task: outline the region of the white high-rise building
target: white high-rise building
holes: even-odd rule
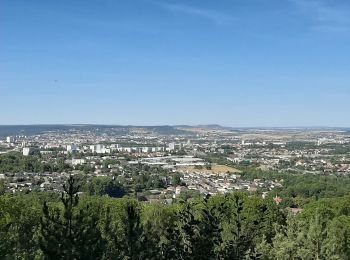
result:
[[[12,136],[7,136],[6,139],[7,144],[8,143],[12,143],[13,141],[14,140]]]
[[[170,152],[171,151],[175,150],[175,143],[169,143],[169,144],[168,148]]]
[[[67,148],[67,152],[71,152],[69,153],[76,152],[78,150],[77,146],[74,144],[69,144],[71,145],[67,145],[66,150]]]
[[[106,148],[106,146],[102,144],[99,144],[95,145],[90,145],[90,149],[93,154],[95,152],[99,154],[110,153],[111,151],[111,149],[110,148]]]

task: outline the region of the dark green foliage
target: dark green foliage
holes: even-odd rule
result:
[[[349,247],[349,221],[350,217],[348,213],[349,204],[347,202],[350,198],[343,198],[339,199],[323,200],[308,205],[302,214],[298,215],[290,215],[286,224],[282,225],[276,226],[277,232],[271,243],[268,243],[265,238],[258,247],[258,250],[262,255],[264,259],[349,259],[350,254]]]
[[[117,182],[116,180],[109,177],[100,177],[98,178],[93,178],[83,185],[82,190],[87,192],[90,195],[96,195],[100,196],[107,195],[111,197],[118,198],[122,197],[126,194],[122,185]]]
[[[231,200],[231,215],[229,218],[227,223],[229,227],[227,236],[225,240],[225,244],[223,247],[221,255],[223,259],[243,259],[246,253],[252,245],[248,232],[244,232],[244,222],[246,222],[246,218],[243,213],[244,207],[244,202],[239,195],[235,195],[227,199]],[[250,223],[255,225],[258,223]]]
[[[199,225],[200,221],[196,217],[193,209],[194,205],[189,203],[180,205],[180,209],[175,213],[175,219],[173,223],[166,228],[165,233],[167,244],[162,245],[163,253],[166,259],[194,259],[195,254],[198,249],[195,241],[198,241],[199,235]]]
[[[145,248],[143,243],[145,238],[141,224],[140,215],[137,208],[132,204],[128,205],[126,210],[127,212],[127,222],[125,226],[124,233],[125,236],[124,251],[127,259],[135,260],[138,259],[145,259],[146,248]]]
[[[276,189],[273,195],[277,194],[286,200],[282,203],[289,202],[284,206],[299,206],[297,202],[307,202],[311,199],[316,200],[323,198],[340,197],[350,195],[350,176],[322,175],[300,174],[290,174],[275,172],[268,172],[257,170],[250,170],[243,173],[243,178],[248,180],[261,179],[282,181],[283,187]]]
[[[64,207],[49,207],[45,201],[43,208],[43,216],[41,219],[41,225],[39,241],[40,249],[42,250],[44,259],[98,259],[102,257],[103,250],[102,252],[104,242],[101,236],[97,225],[98,223],[98,212],[91,212],[88,206],[84,208],[79,208],[79,199],[78,192],[80,187],[76,183],[75,179],[71,176],[64,187],[64,191],[62,194],[61,201]]]
[[[174,186],[178,186],[182,185],[182,182],[181,177],[182,177],[180,173],[175,173],[172,177],[172,185]]]
[[[34,198],[27,196],[18,196],[14,197],[8,196],[0,196],[0,259],[33,259],[38,249],[35,239],[39,227],[40,213],[40,206]]]
[[[5,192],[6,186],[5,185],[5,181],[4,180],[0,180],[0,195],[3,195]]]
[[[350,197],[322,199],[305,204],[303,212],[297,215],[286,215],[287,210],[277,205],[270,199],[265,199],[240,193],[216,196],[179,202],[169,206],[156,204],[144,204],[128,198],[114,199],[109,197],[85,196],[78,197],[79,186],[76,179],[70,177],[60,201],[55,194],[42,193],[27,195],[0,195],[0,259],[128,259],[132,260],[145,259],[184,259],[188,260],[207,259],[306,259],[350,259]]]
[[[203,259],[206,257],[212,258],[216,258],[219,256],[218,251],[219,246],[223,243],[222,234],[223,228],[222,223],[224,219],[225,213],[228,209],[225,201],[221,201],[220,203],[214,204],[209,202],[209,197],[206,197],[202,203],[202,208],[200,212],[201,216],[200,227],[200,234],[202,238],[199,241],[199,251],[198,255]]]
[[[261,223],[264,221],[263,217],[253,223],[255,231],[248,230],[248,222],[247,218],[243,216],[245,210],[243,201],[240,195],[215,197],[183,204],[176,215],[174,226],[167,229],[168,238],[171,242],[167,252],[169,257],[184,259],[243,259],[252,247],[254,249],[254,236],[261,229],[257,222]]]
[[[40,160],[40,155],[30,156],[23,156],[22,154],[15,152],[4,154],[0,155],[0,173],[13,172],[11,173],[24,172],[53,172],[55,171],[60,172],[65,171],[73,169],[63,161],[65,159],[60,159],[54,163],[45,163]]]
[[[179,200],[182,200],[186,201],[190,199],[194,199],[192,198],[198,199],[202,197],[202,196],[198,190],[193,190],[189,189],[189,190],[182,191],[178,197]]]
[[[121,179],[122,182],[127,186],[124,188],[132,193],[135,192],[142,192],[146,190],[150,190],[154,189],[165,188],[167,183],[166,180],[166,176],[168,175],[168,171],[163,169],[160,167],[151,167],[147,165],[143,165],[139,164],[134,166],[127,166],[125,169],[124,177],[129,178],[126,184]]]

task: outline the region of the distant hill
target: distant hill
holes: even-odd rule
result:
[[[234,129],[231,127],[227,127],[216,124],[210,124],[206,125],[176,125],[173,127],[180,128],[187,129],[185,128],[192,129],[190,128],[197,129],[216,130],[230,130]]]
[[[192,125],[194,126],[188,125],[179,125],[175,126],[178,130],[182,130],[194,133],[201,133],[217,131],[224,132],[234,132],[235,130],[235,129],[231,127],[227,127],[216,124],[210,124],[206,125]]]
[[[190,133],[186,131],[178,129],[172,126],[135,126],[127,125],[129,126],[113,125],[80,125],[75,125],[4,125],[0,126],[0,136],[21,135],[33,135],[40,134],[51,131],[57,132],[61,131],[64,132],[78,130],[94,131],[103,132],[115,130],[119,129],[125,133],[133,129],[142,129],[153,132],[160,135],[185,135]]]
[[[348,134],[350,134],[350,128],[313,127],[304,127],[306,128],[298,127],[294,128],[272,127],[253,127],[239,128],[227,127],[216,124],[200,125],[175,125],[171,126],[167,125],[159,126],[153,126],[111,125],[81,124],[72,124],[70,125],[0,125],[0,135],[1,137],[13,135],[32,135],[39,134],[51,131],[60,131],[64,132],[78,130],[94,131],[103,133],[106,132],[117,132],[121,134],[125,134],[132,130],[138,129],[152,132],[161,135],[192,135],[196,130],[213,131],[233,131],[237,132],[258,131],[280,131],[284,132],[293,131],[313,131],[317,130],[326,131],[344,131]]]

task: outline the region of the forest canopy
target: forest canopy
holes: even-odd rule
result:
[[[221,195],[178,202],[172,205],[145,204],[129,198],[115,199],[109,197],[78,195],[81,188],[79,182],[71,177],[65,185],[60,198],[54,193],[32,193],[28,195],[0,195],[0,259],[7,259],[92,259],[347,259],[350,254],[350,246],[347,242],[350,237],[350,197],[323,199],[307,204],[301,214],[292,214],[285,208],[277,204],[272,200],[240,193]]]

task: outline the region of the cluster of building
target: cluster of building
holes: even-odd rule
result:
[[[7,184],[7,191],[13,193],[23,192],[24,193],[29,193],[33,191],[47,191],[60,192],[62,191],[62,187],[70,174],[65,172],[60,173],[56,172],[52,173],[41,173],[25,172],[20,173],[8,173],[0,174],[0,180],[5,180]]]
[[[161,191],[152,191],[150,195],[152,199],[163,197],[177,196],[186,190],[196,190],[203,194],[227,193],[237,190],[245,190],[251,192],[255,192],[260,189],[269,190],[282,186],[283,182],[268,180],[259,180],[249,181],[245,180],[237,173],[223,173],[219,174],[201,169],[210,168],[214,163],[205,160],[206,156],[216,156],[224,159],[224,163],[233,167],[252,166],[263,170],[290,171],[319,174],[350,174],[350,135],[344,131],[332,130],[264,130],[254,129],[236,130],[191,129],[189,134],[173,134],[163,135],[138,128],[119,128],[114,131],[110,129],[55,131],[49,131],[44,133],[26,136],[22,135],[7,136],[0,140],[0,153],[6,153],[15,151],[20,152],[25,156],[30,156],[36,153],[41,154],[43,161],[50,162],[63,157],[67,163],[77,172],[81,165],[89,166],[92,170],[88,173],[94,176],[118,176],[124,174],[128,167],[143,165],[151,167],[159,167],[169,172],[169,176],[175,172],[182,173],[184,185],[176,187],[169,184],[167,188]],[[20,173],[4,173],[0,175],[0,179],[5,179],[11,191],[51,190],[58,191],[64,180],[72,172],[36,173],[18,172]],[[106,168],[103,162],[108,160],[113,161]]]
[[[184,181],[188,189],[198,190],[202,194],[206,195],[209,194],[211,195],[219,193],[223,194],[228,193],[235,191],[248,191],[252,193],[257,192],[258,188],[264,188],[268,190],[271,190],[277,187],[278,188],[282,187],[282,183],[270,180],[266,180],[256,179],[254,181],[250,181],[242,179],[240,175],[229,173],[222,174],[208,173],[204,172],[200,174],[187,171],[184,174]]]

